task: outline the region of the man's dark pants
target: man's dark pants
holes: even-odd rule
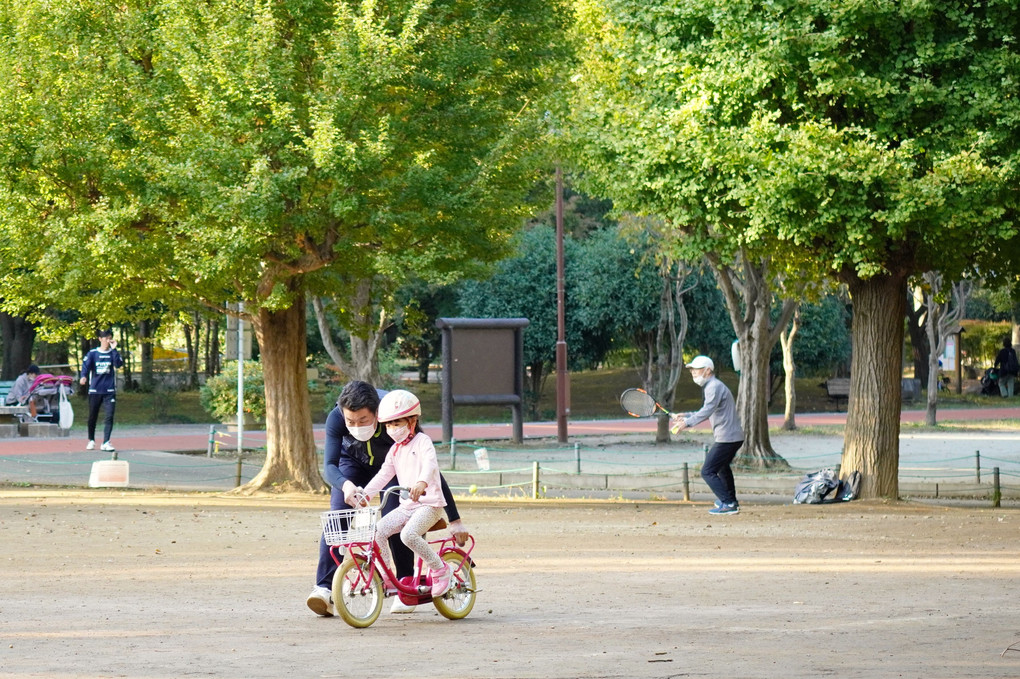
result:
[[[701,473],[702,477],[721,503],[732,504],[737,503],[734,478],[730,465],[744,441],[733,442],[715,443],[706,454]]]

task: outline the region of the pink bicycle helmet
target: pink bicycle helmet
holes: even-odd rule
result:
[[[419,399],[409,391],[397,389],[389,392],[383,396],[378,407],[378,420],[383,423],[397,420],[411,416],[420,416],[422,411]]]

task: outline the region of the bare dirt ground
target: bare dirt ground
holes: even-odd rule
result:
[[[8,489],[0,492],[0,677],[528,677],[1013,677],[1020,676],[1020,652],[1001,652],[1020,638],[1018,511],[861,502],[826,507],[747,503],[738,516],[710,517],[705,504],[631,502],[463,500],[462,511],[479,544],[475,554],[480,591],[474,612],[463,621],[448,621],[426,606],[407,616],[384,615],[365,631],[313,615],[303,604],[313,580],[321,498],[290,495],[246,499],[207,495]]]

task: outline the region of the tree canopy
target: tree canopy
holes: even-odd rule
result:
[[[258,483],[295,479],[304,487],[319,486],[306,395],[299,394],[304,365],[305,294],[309,292],[348,300],[366,279],[377,290],[392,292],[409,273],[435,281],[503,255],[524,211],[523,195],[533,182],[533,154],[542,152],[536,106],[559,50],[554,39],[564,19],[560,7],[535,0],[480,2],[469,0],[308,0],[204,2],[193,0],[92,0],[69,4],[29,0],[0,10],[0,196],[6,309],[31,315],[56,300],[90,318],[122,319],[129,300],[199,300],[213,308],[240,301],[258,336],[265,366],[270,454]],[[359,316],[349,303],[338,311],[342,322]]]
[[[602,191],[621,208],[657,213],[672,221],[683,235],[677,247],[714,252],[725,262],[739,251],[769,262],[787,279],[828,274],[847,283],[854,305],[854,361],[844,469],[864,472],[864,495],[896,496],[897,483],[902,321],[907,277],[937,268],[952,280],[980,266],[992,271],[1004,268],[1003,242],[1016,243],[1016,221],[1020,101],[1016,95],[1020,60],[1018,1],[877,3],[819,0],[791,3],[667,0],[650,4],[632,0],[577,0],[581,64],[575,76],[569,133],[579,161]]]

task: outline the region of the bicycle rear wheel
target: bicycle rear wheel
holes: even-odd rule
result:
[[[378,618],[381,612],[384,597],[381,576],[371,569],[366,560],[360,556],[351,558],[350,552],[335,574],[332,585],[332,593],[336,611],[345,622],[355,628],[364,628],[373,624]]]
[[[476,597],[476,580],[470,558],[462,553],[450,550],[440,555],[443,560],[453,568],[452,586],[448,592],[441,597],[432,598],[433,603],[441,615],[448,619],[454,620],[466,617],[471,611],[474,605]]]

